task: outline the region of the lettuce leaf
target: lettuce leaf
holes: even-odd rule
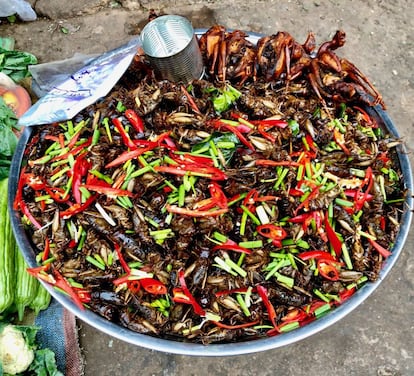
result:
[[[37,376],[64,376],[57,368],[54,352],[52,350],[45,348],[47,349],[40,349],[35,351],[35,357],[32,363],[29,368],[32,373]]]
[[[215,112],[221,113],[229,109],[237,100],[241,96],[241,92],[240,92],[227,83],[223,89],[214,88],[212,100],[214,109],[217,111]]]
[[[0,71],[9,76],[13,81],[17,83],[23,79],[30,76],[30,73],[28,69],[29,66],[37,64],[37,58],[33,55],[29,53],[25,52],[17,51],[12,51],[0,48]]]
[[[0,141],[1,139],[0,148],[0,179],[6,178],[8,176],[12,157],[16,148],[18,140],[17,136],[12,130],[16,128],[18,119],[14,113],[5,103],[2,97],[0,95]]]

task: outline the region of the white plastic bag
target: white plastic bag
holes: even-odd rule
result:
[[[84,67],[74,73],[69,75],[65,80],[54,87],[28,110],[18,121],[18,125],[23,126],[29,126],[53,123],[67,120],[72,118],[79,112],[100,98],[106,96],[127,69],[141,44],[140,38],[134,38],[126,44],[118,48],[107,52],[92,60]]]
[[[32,21],[36,20],[37,16],[35,12],[29,3],[23,0],[0,0],[0,17],[7,17],[11,15],[16,14],[24,21]]]

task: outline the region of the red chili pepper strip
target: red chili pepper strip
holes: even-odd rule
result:
[[[171,132],[168,131],[161,134],[156,137],[153,141],[143,140],[136,140],[137,145],[142,142],[146,146],[137,149],[122,153],[121,155],[111,162],[104,167],[106,168],[114,167],[124,163],[129,160],[133,159],[144,153],[153,149],[159,146],[161,146],[162,142],[169,138]]]
[[[350,151],[349,150],[346,146],[345,143],[344,135],[336,128],[335,127],[333,131],[334,135],[334,140],[343,151],[346,155],[350,155]]]
[[[131,139],[129,135],[126,131],[122,124],[121,120],[118,118],[113,118],[112,121],[113,124],[116,128],[120,134],[122,139],[124,143],[129,149],[133,150],[137,148],[137,147],[133,141]]]
[[[177,214],[186,215],[192,217],[198,217],[217,216],[226,213],[228,210],[228,208],[209,211],[193,210],[179,207],[174,205],[171,205],[167,204],[165,209],[169,212]]]
[[[358,110],[362,115],[364,119],[367,123],[367,124],[372,126],[372,128],[378,128],[378,123],[377,125],[375,121],[374,123],[371,117],[370,117],[366,111],[361,108],[357,106],[354,106],[354,109]]]
[[[386,219],[385,217],[381,217],[380,220],[380,229],[383,231],[385,231],[386,227]]]
[[[224,209],[228,207],[228,203],[227,198],[222,190],[218,184],[214,182],[213,182],[209,184],[209,188],[210,194],[216,203],[218,207]]]
[[[223,129],[235,134],[237,136],[241,143],[242,143],[248,148],[253,151],[255,151],[254,147],[244,136],[237,128],[237,127],[224,123],[219,120],[215,120],[210,123],[215,127],[215,128],[219,130]]]
[[[60,143],[59,137],[53,135],[47,134],[49,135],[45,135],[44,138],[46,140],[51,140],[55,142]]]
[[[55,202],[62,203],[64,203],[68,201],[69,199],[69,194],[66,194],[64,190],[62,188],[56,187],[51,187],[45,186],[44,188],[45,190]]]
[[[251,250],[237,245],[238,244],[219,244],[221,245],[217,245],[212,248],[213,251],[220,250],[227,250],[234,251],[242,253],[251,254]]]
[[[288,190],[288,194],[291,196],[297,197],[301,197],[304,193],[302,190],[295,188],[291,188]]]
[[[191,95],[182,84],[180,87],[182,92],[186,97],[190,105],[194,112],[201,115],[201,113],[198,107],[195,102],[193,97]]]
[[[384,164],[385,165],[389,163],[391,159],[390,158],[387,151],[383,152],[382,152],[378,154],[377,159],[383,162]]]
[[[79,189],[80,186],[82,181],[82,177],[87,174],[86,173],[90,166],[90,164],[85,158],[85,154],[81,154],[75,161],[73,168],[73,177],[72,186],[73,196],[76,202],[80,204],[82,200],[82,195]]]
[[[70,141],[67,146],[69,149],[69,150],[74,147],[80,136],[81,132],[81,130],[80,130],[74,135],[73,135]],[[62,132],[61,135],[63,136]],[[63,145],[62,149],[64,147]]]
[[[220,328],[232,330],[233,329],[240,329],[250,327],[256,325],[260,323],[260,320],[256,320],[256,321],[244,323],[244,324],[233,325],[229,325],[219,322],[215,321],[211,321]]]
[[[132,281],[131,277],[132,276],[128,273],[112,281],[112,283],[116,286],[118,286],[122,284],[127,283]]]
[[[146,147],[138,148],[137,149],[122,153],[119,157],[115,158],[111,163],[106,164],[105,168],[109,168],[117,166],[126,162],[129,160],[136,158],[141,155],[148,151],[152,150],[155,147],[149,146]]]
[[[77,306],[82,310],[84,310],[84,307],[82,302],[79,296],[62,275],[56,270],[54,270],[53,275],[55,282],[53,285],[61,289],[67,293],[72,299]]]
[[[77,203],[73,205],[68,209],[59,213],[60,218],[67,219],[74,215],[82,212],[85,210],[95,201],[96,197],[95,195],[91,195],[82,205]]]
[[[189,299],[190,303],[193,307],[195,313],[201,316],[205,316],[205,312],[203,308],[200,306],[187,287],[185,280],[184,270],[180,270],[178,274],[179,280],[181,287],[182,291],[186,296]]]
[[[176,145],[172,139],[172,138],[168,136],[164,140],[165,145],[164,147],[168,148],[170,150],[174,151],[178,150],[177,146]]]
[[[191,175],[204,177],[208,178],[212,180],[223,180],[227,179],[226,174],[221,170],[215,167],[201,167],[197,165],[183,165],[183,167],[179,166],[155,166],[154,170],[158,172],[163,172],[181,176],[187,175],[191,176]]]
[[[42,261],[44,261],[48,259],[49,258],[50,250],[50,241],[48,237],[46,237],[45,240],[44,248],[42,256]]]
[[[46,282],[54,286],[59,288],[68,294],[72,299],[77,306],[82,310],[84,310],[84,306],[80,297],[75,290],[60,273],[55,269],[52,274],[47,274],[46,272],[49,268],[51,264],[47,264],[38,267],[32,268],[26,268],[27,272],[36,278],[41,279]]]
[[[115,243],[114,246],[115,250],[117,254],[118,259],[122,267],[127,274],[130,274],[131,269],[130,268],[124,258],[121,251],[121,246],[120,248],[119,244]]]
[[[161,281],[151,278],[143,278],[139,280],[141,285],[144,289],[146,291],[152,294],[157,295],[162,295],[167,293],[167,288]]]
[[[320,300],[316,300],[312,302],[308,309],[305,310],[308,312],[308,315],[313,315],[316,310],[322,306],[329,304],[329,305],[331,304],[324,301]]]
[[[319,231],[321,223],[319,211],[313,211],[308,213],[304,213],[288,219],[288,222],[293,223],[302,223],[302,227],[304,231],[305,230],[309,227],[309,225],[313,219],[314,220],[317,228]]]
[[[272,142],[276,142],[276,138],[267,132],[268,129],[275,127],[284,128],[288,125],[287,122],[280,120],[273,120],[272,122],[258,121],[253,124],[257,124],[257,129],[260,134],[265,138]]]
[[[296,321],[300,322],[307,318],[308,316],[308,314],[306,312],[299,308],[295,308],[290,310],[289,310],[286,315],[281,318],[281,321],[285,322],[283,323],[288,323]]]
[[[247,124],[243,123],[243,121],[246,122],[251,123],[250,120],[247,119],[247,116],[243,116],[234,112],[233,112],[229,115],[233,118],[239,121],[239,124],[235,125],[234,126],[242,133],[249,133],[253,130],[254,126],[252,123],[252,126],[248,126]],[[241,118],[241,122],[240,120]]]
[[[133,110],[131,109],[127,109],[124,113],[125,116],[128,120],[135,130],[135,131],[139,133],[143,133],[144,131],[144,122],[142,118]]]
[[[127,190],[109,187],[108,186],[89,184],[84,184],[81,186],[91,191],[93,191],[102,194],[109,195],[124,196],[133,197],[136,195],[132,192]]]
[[[317,259],[315,260],[322,259],[332,261],[336,261],[336,259],[328,252],[321,250],[314,250],[312,251],[306,251],[299,254],[298,253],[298,257],[305,261],[311,259]]]
[[[26,184],[33,189],[37,191],[38,190],[44,189],[46,185],[44,181],[41,176],[36,176],[32,173],[26,173],[22,175],[21,176],[21,180],[22,178],[25,184]]]
[[[183,292],[182,288],[180,288],[176,287],[178,288],[173,288],[173,296],[172,300],[177,303],[190,304],[191,304],[191,301],[189,297]]]
[[[29,274],[38,279],[40,279],[50,284],[54,284],[54,279],[52,275],[47,273],[47,272],[51,265],[50,263],[47,264],[31,268],[27,268],[26,270]]]
[[[81,288],[72,287],[72,288],[78,296],[81,302],[86,304],[90,302],[92,298],[90,293],[88,290]]]
[[[309,149],[315,153],[319,150],[318,149],[314,142],[314,141],[311,135],[310,134],[306,134],[305,139],[309,147]],[[314,158],[316,156],[315,154]]]
[[[268,312],[268,316],[274,327],[274,328],[278,330],[278,327],[276,321],[276,312],[273,306],[268,297],[268,293],[266,288],[265,287],[261,285],[257,285],[257,291],[263,302]]]
[[[331,260],[325,259],[319,259],[317,262],[317,267],[321,276],[331,281],[338,281],[339,279],[339,272],[337,268]]]
[[[292,167],[296,167],[300,166],[300,163],[292,161],[276,161],[264,159],[259,159],[255,160],[255,165],[260,166],[271,166],[269,167],[278,166]]]
[[[350,197],[358,200],[359,199],[363,199],[364,195],[362,193],[357,190],[353,189],[346,189],[348,190],[344,190],[344,194],[348,197]],[[372,200],[374,196],[372,194],[368,194],[366,197],[366,201],[368,202]]]
[[[324,224],[326,232],[328,239],[334,250],[337,257],[340,257],[342,253],[342,243],[339,238],[338,236],[330,224],[329,221],[327,213],[326,213],[324,221]]]
[[[319,194],[320,186],[316,186],[311,192],[305,200],[301,202],[301,204],[296,208],[294,212],[295,216],[297,215],[298,211],[302,209],[303,208],[308,207],[310,201],[314,198]]]
[[[20,200],[19,205],[20,208],[24,214],[28,219],[37,229],[41,229],[42,227],[42,226],[36,219],[32,214],[26,204],[24,200]]]
[[[22,167],[18,183],[17,188],[15,199],[13,203],[13,209],[17,211],[19,208],[22,201],[23,195],[22,195],[24,184],[25,186],[26,181],[25,167]]]
[[[273,224],[264,224],[256,227],[257,232],[261,235],[265,237],[273,240],[277,240],[279,241],[285,238],[287,235],[286,231],[281,227]]]
[[[250,212],[254,213],[256,212],[256,209],[254,205],[255,201],[259,194],[257,190],[255,189],[253,189],[249,191],[243,201],[243,205],[247,207]]]
[[[140,280],[130,280],[132,281],[128,281],[127,286],[130,291],[135,294],[139,292],[141,289],[141,285]]]
[[[249,122],[255,125],[260,125],[260,124],[269,126],[273,126],[278,127],[283,129],[287,127],[288,125],[289,124],[285,121],[280,119],[264,119],[260,120],[252,120]]]
[[[367,200],[371,190],[374,182],[372,168],[368,167],[366,171],[366,175],[364,180],[363,185],[367,185],[367,187],[362,197],[360,197],[360,193],[361,189],[358,190],[357,199],[356,199],[354,207],[355,207],[355,211],[357,211],[361,210],[364,204]]]
[[[313,213],[315,212],[310,212],[308,213],[304,213],[288,219],[288,222],[293,223],[302,223],[307,220],[311,217],[313,217]],[[303,192],[301,192],[301,195],[303,195]]]
[[[339,296],[340,300],[339,304],[341,304],[352,296],[356,291],[356,287],[352,287],[351,289],[344,289],[343,291],[339,292]]]
[[[274,201],[279,199],[280,198],[276,196],[272,196],[268,195],[269,196],[262,196],[255,198],[256,203],[257,202]]]
[[[193,205],[193,210],[206,211],[211,209],[217,206],[216,200],[210,197],[210,198],[205,199],[198,202]]]
[[[369,243],[385,258],[389,257],[392,253],[390,251],[386,249],[382,246],[372,239],[368,239]]]
[[[59,161],[60,160],[66,159],[70,156],[69,155],[75,156],[76,155],[85,148],[87,148],[92,142],[92,137],[89,137],[85,142],[68,152],[62,155],[59,155],[51,159],[51,162]]]
[[[180,165],[198,165],[201,167],[214,167],[214,160],[211,158],[203,156],[198,156],[192,155],[188,153],[180,154],[170,153],[170,158],[172,159]]]

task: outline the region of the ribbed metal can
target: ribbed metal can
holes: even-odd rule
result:
[[[156,18],[147,24],[142,31],[140,36],[143,50],[159,78],[166,79],[176,82],[182,82],[187,83],[194,79],[200,79],[204,72],[204,66],[202,57],[194,30],[190,21],[184,17],[176,15],[164,15]]]

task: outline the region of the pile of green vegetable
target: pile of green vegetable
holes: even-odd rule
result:
[[[32,326],[14,325],[0,322],[0,375],[15,375],[64,376],[57,368],[54,354],[52,350],[48,349],[39,349],[35,339],[36,334],[40,328],[36,326]]]
[[[6,105],[2,97],[0,95],[0,139],[2,140],[0,144],[0,179],[4,179],[8,176],[12,157],[17,144],[17,136],[13,130],[16,129],[17,122],[17,118],[13,111]]]
[[[27,273],[27,265],[16,243],[12,230],[7,205],[7,192],[8,180],[7,178],[0,181],[0,267],[1,271],[0,276],[0,318],[10,317],[13,313],[17,312],[18,320],[22,321],[24,317],[25,309],[30,308],[37,314],[42,310],[47,308],[50,302],[51,297],[47,291],[39,282],[39,281]]]
[[[17,126],[18,118],[15,113],[0,96],[0,237],[0,375],[22,375],[59,376],[64,375],[57,369],[54,351],[47,348],[41,348],[36,342],[36,334],[42,328],[32,325],[20,325],[14,324],[29,321],[27,313],[29,309],[37,316],[41,310],[45,309],[49,306],[51,299],[49,292],[33,277],[27,271],[27,265],[22,254],[19,249],[12,230],[8,208],[8,178],[11,161],[17,145],[19,130]],[[28,66],[38,62],[32,54],[12,50],[13,43],[5,38],[0,38],[0,71],[17,83],[29,76]]]

